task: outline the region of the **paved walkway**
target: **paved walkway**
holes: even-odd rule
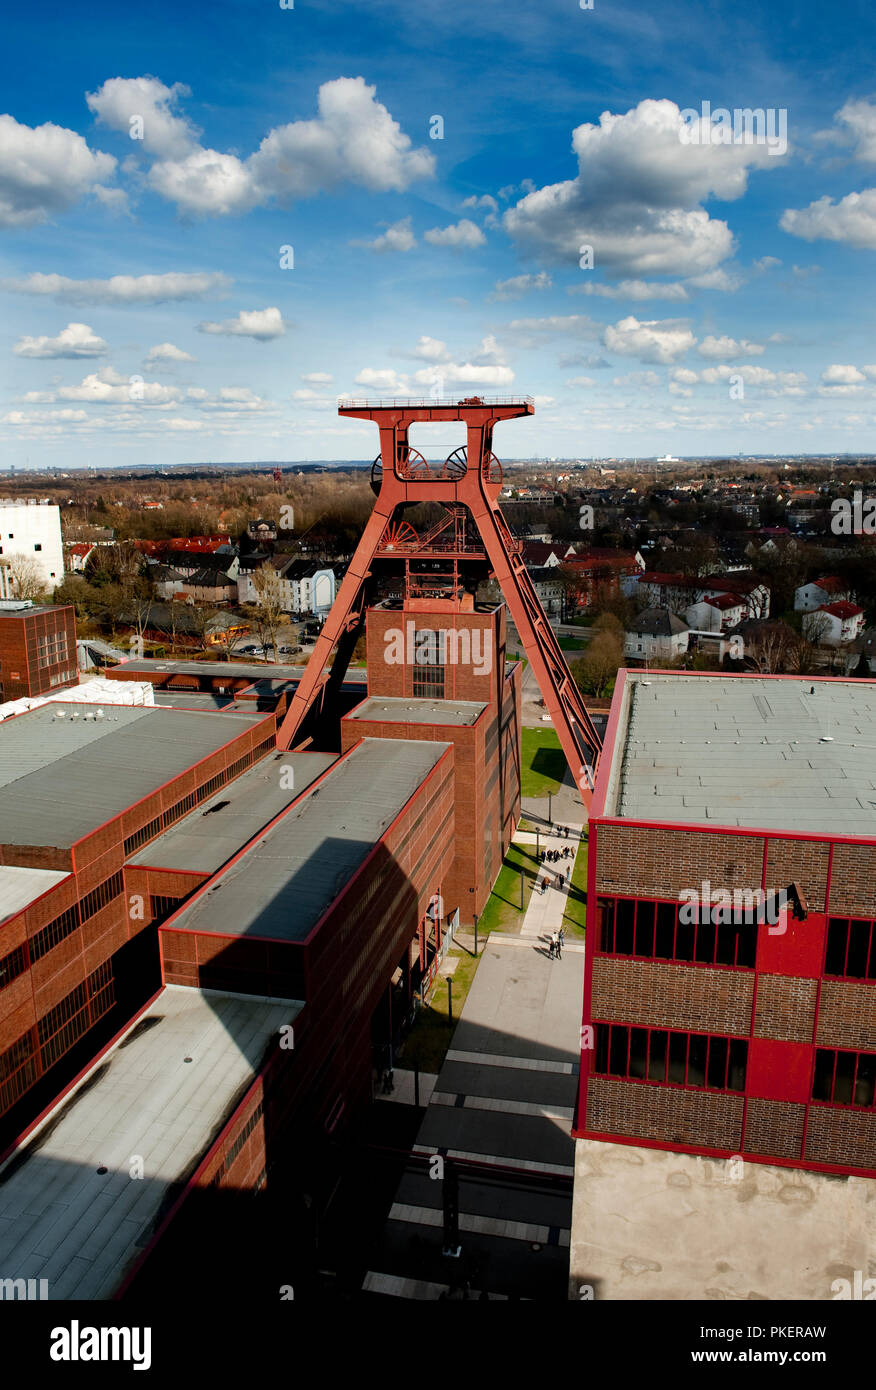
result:
[[[580,842],[581,826],[570,826],[569,837],[548,833],[518,832],[513,842],[530,846],[538,843],[541,848],[549,851],[571,849],[572,857],[539,865],[539,882],[547,880],[547,886],[543,893],[534,887],[521,925],[520,936],[546,943],[552,933],[558,931],[562,925],[571,883],[571,876]],[[560,874],[566,874],[564,887],[559,886]]]
[[[443,1256],[443,1181],[431,1179],[426,1166],[408,1171],[402,1180],[363,1286],[367,1292],[433,1299],[468,1280],[474,1295],[562,1300],[566,1299],[574,1144],[570,1132],[576,1092],[584,967],[583,946],[567,946],[562,961],[551,961],[538,942],[493,932],[488,940],[421,1126],[415,1148],[419,1153],[467,1159],[486,1165],[482,1173],[462,1172],[459,1190],[459,1259]]]

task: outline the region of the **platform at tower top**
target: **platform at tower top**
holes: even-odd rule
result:
[[[474,411],[486,410],[490,415],[506,418],[534,414],[534,399],[530,396],[503,395],[495,397],[468,396],[464,397],[366,399],[366,398],[338,398],[338,414],[365,418],[378,414],[393,413],[410,419],[429,420],[466,419]]]

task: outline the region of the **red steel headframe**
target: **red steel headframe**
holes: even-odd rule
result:
[[[390,402],[346,401],[339,406],[339,415],[373,421],[379,426],[381,471],[377,501],[278,733],[278,748],[291,748],[310,710],[321,700],[329,677],[328,664],[334,646],[356,629],[361,621],[365,584],[385,530],[399,507],[427,501],[466,506],[476,524],[490,564],[502,591],[584,804],[589,808],[601,742],[536,593],[517,545],[497,504],[502,475],[491,450],[495,423],[535,413],[531,398],[471,399],[455,402],[397,400]],[[467,431],[467,449],[461,464],[458,451],[444,464],[429,464],[409,446],[408,437],[412,422],[464,421]],[[343,677],[349,655],[349,641],[339,649],[335,664],[342,659],[344,670],[330,672],[334,682]]]

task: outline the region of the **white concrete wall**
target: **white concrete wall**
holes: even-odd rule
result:
[[[64,579],[64,563],[59,509],[57,505],[2,502],[0,506],[0,550],[5,560],[22,554],[36,562],[46,589],[50,593]]]

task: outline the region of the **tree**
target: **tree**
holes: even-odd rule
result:
[[[255,571],[251,582],[257,596],[257,600],[264,624],[270,636],[270,644],[276,656],[276,633],[282,622],[283,615],[286,610],[286,583],[271,564],[265,564]]]
[[[605,628],[595,633],[585,655],[572,665],[572,675],[582,692],[597,697],[602,696],[611,680],[615,677],[624,657],[624,649],[622,637],[615,631]]]
[[[787,625],[781,622],[764,623],[746,643],[746,655],[759,674],[774,674],[785,670],[796,635]]]
[[[6,588],[13,597],[23,600],[40,601],[46,597],[46,587],[41,568],[34,558],[21,553],[14,553],[3,559],[2,564],[5,571]]]

